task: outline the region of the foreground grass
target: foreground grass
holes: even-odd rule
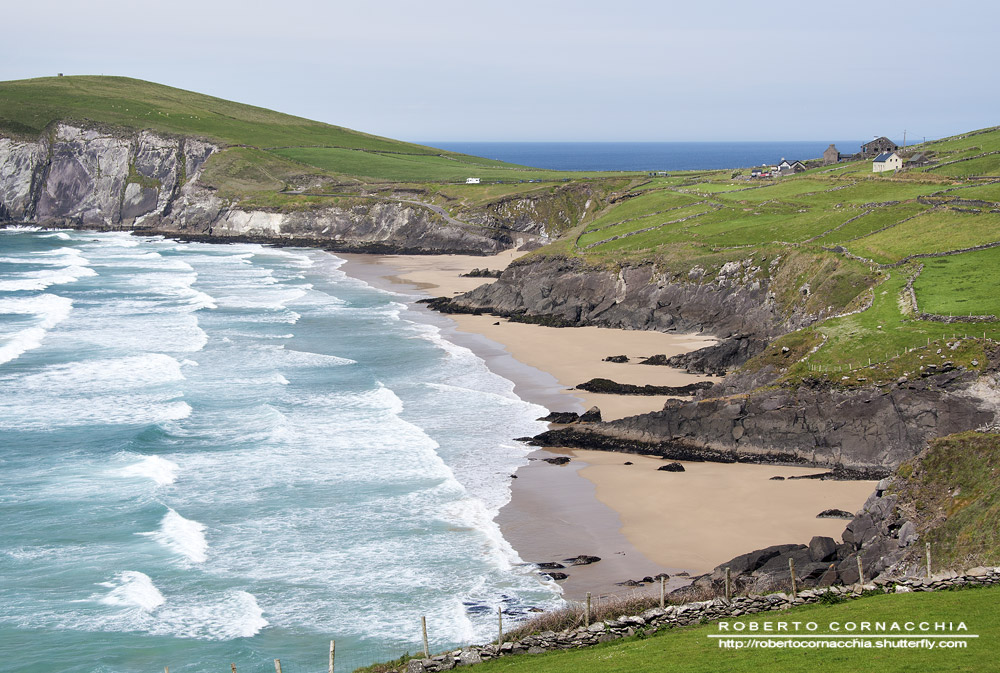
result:
[[[544,673],[632,673],[648,671],[668,671],[682,673],[752,672],[811,673],[854,673],[861,670],[892,672],[934,671],[979,672],[1000,670],[1000,661],[994,655],[1000,645],[1000,588],[878,596],[836,605],[809,605],[792,610],[726,620],[731,622],[798,621],[819,623],[819,632],[829,632],[827,625],[832,622],[891,621],[904,622],[914,620],[965,622],[969,630],[964,633],[980,635],[978,639],[970,639],[966,649],[929,650],[921,649],[828,649],[824,650],[746,649],[736,650],[720,649],[715,639],[707,636],[720,633],[718,625],[713,624],[670,630],[645,638],[633,638],[587,649],[503,658],[475,667],[481,673],[519,672]]]

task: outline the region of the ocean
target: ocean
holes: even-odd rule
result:
[[[781,159],[800,160],[820,158],[831,142],[844,154],[850,154],[858,151],[863,141],[825,141],[700,142],[476,142],[420,141],[423,145],[538,168],[575,171],[665,171],[743,168],[766,164],[777,164]]]
[[[527,449],[511,438],[540,433],[545,410],[515,397],[512,383],[490,372],[477,355],[442,338],[440,330],[406,307],[409,297],[374,288],[341,272],[342,260],[327,252],[243,244],[211,245],[113,233],[17,229],[0,230],[0,625],[0,672],[121,672],[230,670],[270,672],[277,657],[286,672],[325,670],[329,639],[337,641],[337,671],[421,650],[420,617],[426,616],[432,651],[493,639],[498,607],[512,620],[562,603],[558,588],[535,573],[504,540],[493,518],[510,497],[510,474],[526,462]]]

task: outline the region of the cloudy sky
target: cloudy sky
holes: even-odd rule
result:
[[[4,7],[4,37],[0,47],[0,81],[56,74],[123,74],[405,140],[643,141],[814,140],[908,134],[908,139],[933,138],[1000,123],[1000,80],[996,68],[998,2],[899,0],[812,2],[701,0],[697,1],[473,0],[278,2],[210,0],[155,3],[115,0],[66,1],[40,0]]]

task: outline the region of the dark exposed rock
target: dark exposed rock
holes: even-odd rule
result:
[[[600,409],[596,406],[593,406],[580,416],[579,421],[582,423],[601,423],[602,418]]]
[[[563,465],[568,464],[571,460],[571,458],[566,456],[558,456],[560,457],[547,458],[541,459],[545,462],[555,465]]]
[[[626,461],[622,464],[627,465],[632,465],[634,464],[630,461]]]
[[[566,565],[556,562],[543,562],[534,564],[540,569],[550,570],[559,569],[564,569]]]
[[[836,558],[837,550],[837,542],[830,537],[816,536],[811,539],[809,546],[809,550],[812,561],[817,562],[827,562]]]
[[[609,356],[602,359],[606,362],[617,363],[625,363],[629,362],[629,358],[625,355],[619,355],[615,356]]]
[[[818,514],[816,518],[837,518],[850,520],[854,518],[854,514],[851,513],[844,510],[834,508],[825,510]]]
[[[601,557],[586,555],[582,555],[572,558],[564,559],[563,562],[575,566],[592,564],[600,561]]]
[[[570,424],[578,422],[580,418],[579,414],[572,412],[552,412],[544,417],[537,419],[539,421],[560,424]]]
[[[568,574],[560,572],[547,572],[542,575],[552,580],[559,581],[564,580],[568,578]]]
[[[680,463],[676,462],[672,462],[661,466],[657,468],[658,471],[677,472],[684,472],[685,468]]]
[[[669,357],[660,353],[644,360],[639,364],[667,366],[684,369],[689,373],[697,374],[724,375],[728,369],[742,364],[765,349],[768,341],[743,335],[722,340],[716,344],[693,351]]]
[[[487,268],[479,269],[480,268],[475,268],[468,272],[469,273],[460,274],[461,277],[486,278],[499,278],[502,273],[502,270],[491,270]]]
[[[711,388],[713,384],[709,382],[698,382],[682,386],[663,386],[623,384],[602,378],[596,378],[576,386],[576,388],[590,392],[625,395],[642,395],[646,396],[659,395],[666,395],[685,396],[694,394],[696,391]]]
[[[815,466],[833,468],[832,478],[884,478],[902,461],[913,457],[930,438],[995,423],[1000,415],[1000,408],[993,396],[981,392],[997,385],[993,370],[985,374],[957,370],[942,374],[933,374],[905,384],[872,385],[852,389],[804,384],[795,388],[769,388],[755,394],[695,401],[667,400],[663,410],[589,426],[548,431],[534,438],[535,445],[601,449],[663,456],[677,460],[693,459]]]
[[[773,476],[769,479],[772,480],[778,481],[785,480],[785,477],[781,476]]]

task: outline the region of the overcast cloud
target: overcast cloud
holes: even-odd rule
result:
[[[1000,11],[994,2],[853,1],[830,3],[747,2],[525,1],[326,2],[178,1],[158,4],[112,0],[83,3],[44,0],[3,8],[0,80],[64,74],[123,74],[405,140],[571,140],[575,141],[792,140],[869,137],[873,134],[933,138],[1000,123],[1000,88],[996,71],[996,32]]]

